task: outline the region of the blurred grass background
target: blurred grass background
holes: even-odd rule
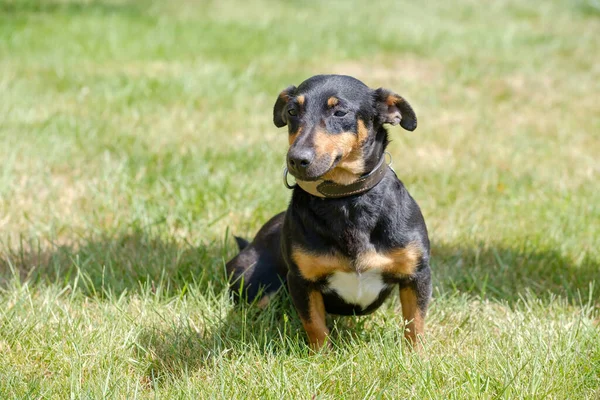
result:
[[[600,397],[600,335],[599,331],[600,223],[600,5],[594,0],[532,2],[464,0],[423,4],[404,2],[227,1],[149,0],[78,1],[0,0],[0,305],[0,388],[6,397],[173,397],[399,397]],[[290,193],[280,181],[288,135],[272,125],[272,106],[280,90],[320,72],[353,75],[372,87],[388,87],[410,100],[420,120],[414,133],[391,128],[393,166],[423,210],[431,235],[435,294],[424,357],[403,351],[397,299],[370,318],[334,320],[342,327],[334,354],[308,356],[300,325],[285,296],[269,312],[233,311],[225,295],[224,262],[236,253],[231,233],[249,237],[272,215],[286,208]]]

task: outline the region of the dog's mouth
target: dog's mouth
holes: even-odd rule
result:
[[[323,176],[327,174],[335,168],[339,164],[343,157],[341,153],[335,156],[332,163],[331,160],[331,155],[324,156],[318,159],[313,161],[307,169],[303,171],[298,171],[288,165],[288,169],[290,174],[298,180],[305,181],[317,181],[323,178]]]

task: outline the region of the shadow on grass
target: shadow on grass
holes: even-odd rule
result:
[[[282,290],[263,311],[254,305],[247,305],[230,309],[222,320],[204,319],[212,325],[204,329],[195,326],[187,320],[165,327],[149,326],[144,328],[137,341],[137,357],[148,365],[146,372],[148,380],[159,384],[170,379],[179,379],[182,375],[191,374],[205,368],[213,369],[224,362],[245,364],[255,356],[276,355],[292,355],[303,358],[312,354],[307,344],[305,332],[286,291]],[[355,341],[366,342],[378,339],[377,334],[378,330],[363,327],[371,320],[368,316],[354,318],[327,316],[327,324],[331,329],[331,339],[335,348],[342,349],[352,346]],[[403,331],[398,328],[396,340],[400,349],[404,340]]]
[[[233,243],[215,242],[196,246],[168,239],[163,232],[134,231],[127,234],[81,239],[73,246],[42,246],[33,242],[23,243],[9,254],[0,257],[0,285],[8,282],[16,274],[33,284],[48,283],[66,287],[76,285],[85,295],[100,297],[133,293],[159,292],[165,298],[183,295],[191,283],[201,296],[213,297],[222,294],[227,286],[223,263],[234,255]],[[477,296],[505,301],[509,305],[515,304],[526,292],[532,293],[543,299],[562,298],[574,304],[587,303],[596,289],[592,304],[600,305],[598,299],[600,263],[585,254],[577,259],[567,259],[557,251],[504,248],[500,246],[476,247],[439,243],[432,248],[434,285],[443,293],[467,293]],[[153,381],[171,377],[175,378],[188,371],[193,372],[213,363],[245,356],[250,353],[273,354],[308,351],[306,347],[295,345],[306,340],[304,331],[286,293],[282,291],[264,312],[254,307],[230,308],[223,318],[208,315],[202,318],[204,327],[199,329],[187,320],[159,326],[143,326],[138,341],[138,358],[148,364],[148,378]],[[368,341],[370,328],[361,328],[370,317],[334,319],[336,327],[333,340],[343,344],[353,337]]]
[[[164,238],[164,234],[138,230],[130,233],[78,239],[74,245],[59,245],[44,243],[35,240],[23,241],[16,246],[1,246],[7,248],[13,248],[6,254],[0,253],[0,286],[3,286],[17,274],[21,281],[76,287],[88,296],[122,295],[124,292],[137,293],[148,291],[157,292],[164,296],[181,295],[185,287],[192,283],[200,289],[204,288],[220,292],[226,285],[226,279],[223,260],[228,258],[226,243],[216,241],[194,245]]]
[[[150,380],[160,382],[166,379],[177,378],[186,373],[190,373],[223,361],[232,362],[237,358],[247,358],[248,353],[263,354],[289,354],[295,346],[290,345],[290,341],[302,340],[303,331],[299,320],[296,316],[288,296],[280,295],[270,304],[269,308],[262,310],[254,306],[245,306],[229,310],[223,319],[204,319],[208,326],[200,329],[187,320],[164,327],[149,326],[143,329],[137,341],[137,355],[140,360],[145,360],[148,366],[147,375]]]
[[[434,285],[440,288],[442,292],[464,292],[485,298],[491,298],[505,301],[509,304],[519,300],[525,293],[529,292],[543,299],[554,297],[566,298],[572,304],[586,303],[593,295],[596,303],[600,297],[600,261],[583,252],[579,259],[567,259],[557,250],[525,249],[516,249],[499,246],[458,246],[450,244],[433,244],[432,252]]]
[[[42,244],[36,240],[22,241],[18,245],[2,244],[2,248],[11,248],[7,253],[0,253],[0,287],[18,274],[22,281],[49,283],[63,286],[72,285],[77,281],[79,289],[86,295],[99,296],[152,289],[160,289],[165,296],[180,295],[183,288],[192,283],[201,288],[205,286],[218,293],[227,287],[224,263],[234,255],[234,246],[231,240],[217,241],[196,245],[168,238],[163,232],[135,230],[130,233],[79,239],[74,245]],[[517,301],[528,291],[542,298],[554,296],[564,298],[575,304],[587,301],[594,290],[598,299],[600,279],[600,261],[583,252],[579,259],[566,259],[558,250],[516,249],[489,245],[484,247],[434,243],[432,250],[432,268],[435,286],[443,293],[462,292],[485,298],[492,298],[510,303]]]
[[[527,293],[532,293],[543,299],[563,298],[574,304],[586,303],[593,294],[592,288],[600,283],[599,262],[586,256],[575,262],[564,258],[556,251],[529,252],[496,247],[473,248],[441,244],[433,248],[435,284],[443,294],[460,292],[504,301],[509,305],[513,305]],[[183,373],[195,371],[224,359],[229,360],[245,356],[248,352],[266,354],[286,354],[299,348],[290,344],[306,341],[304,331],[285,291],[281,291],[265,311],[249,306],[231,310],[223,320],[217,322],[212,330],[200,331],[186,322],[170,328],[146,328],[139,339],[142,355],[149,362],[148,379],[175,378]],[[369,342],[371,328],[363,328],[369,316],[357,318],[337,317],[328,321],[329,327],[334,320],[333,341],[343,346],[354,338]],[[597,294],[591,303],[600,306]],[[398,329],[398,343],[402,342],[402,332]]]

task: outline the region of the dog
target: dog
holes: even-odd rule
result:
[[[385,152],[390,139],[385,124],[398,125],[411,132],[417,128],[417,118],[410,104],[402,97],[384,88],[374,90],[353,77],[341,75],[316,75],[297,86],[291,86],[281,92],[274,105],[273,120],[277,128],[288,126],[289,142],[284,183],[293,190],[288,210],[273,217],[261,228],[252,242],[236,237],[241,252],[226,264],[230,280],[230,290],[236,301],[256,302],[261,308],[267,305],[270,297],[287,283],[289,293],[308,337],[309,345],[316,350],[328,343],[329,330],[326,325],[326,313],[338,315],[366,315],[377,309],[398,286],[406,340],[418,345],[418,337],[424,333],[424,322],[432,291],[430,265],[430,246],[427,229],[420,208],[386,161]],[[296,180],[295,186],[290,186],[287,180],[288,171]]]

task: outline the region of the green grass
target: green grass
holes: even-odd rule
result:
[[[449,3],[381,2],[252,1],[0,0],[0,398],[502,398],[600,398],[600,51],[599,3],[593,0],[532,2],[509,0],[485,3],[467,0]],[[252,236],[269,217],[285,208],[290,195],[280,181],[288,137],[272,125],[271,109],[279,91],[316,73],[351,73],[373,87],[385,86],[405,96],[416,109],[420,126],[414,134],[391,128],[393,165],[423,210],[432,239],[434,294],[423,351],[418,355],[405,348],[396,298],[370,317],[332,319],[334,349],[327,354],[310,354],[294,308],[284,294],[264,313],[251,308],[235,310],[227,298],[224,264],[236,251],[231,235]]]

